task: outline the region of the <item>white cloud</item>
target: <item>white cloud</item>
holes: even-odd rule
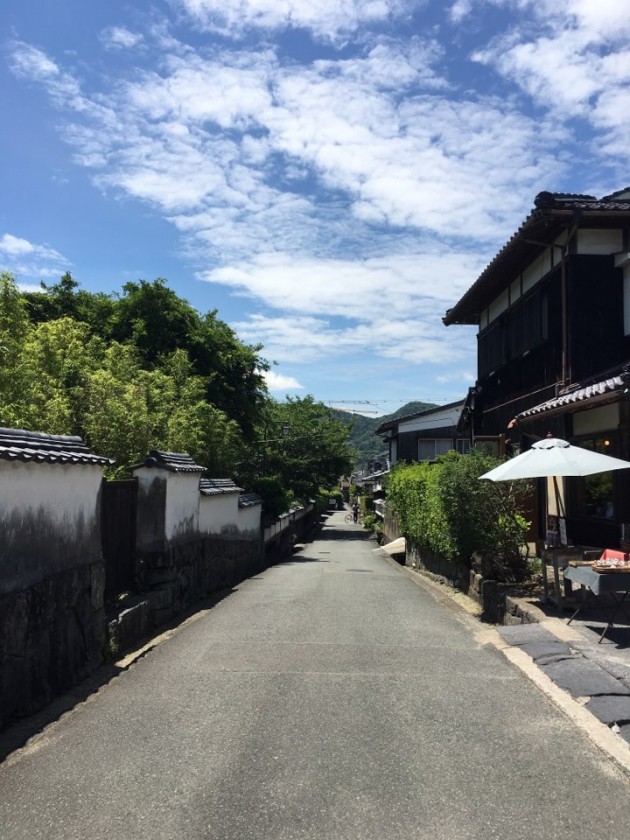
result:
[[[625,48],[630,25],[619,4],[606,0],[456,0],[443,10],[444,29],[421,30],[422,1],[383,0],[172,0],[181,13],[177,29],[153,21],[141,32],[117,25],[103,31],[100,77],[78,60],[74,72],[33,45],[13,42],[9,62],[16,77],[41,84],[61,114],[60,133],[73,149],[76,163],[90,170],[95,183],[107,193],[142,201],[171,222],[181,234],[182,250],[201,277],[245,299],[251,311],[236,325],[244,340],[263,341],[266,356],[294,364],[315,362],[333,347],[346,354],[370,350],[382,361],[435,366],[435,377],[447,383],[450,364],[462,381],[475,344],[468,329],[444,330],[440,318],[469,286],[524,217],[539,189],[562,189],[587,162],[590,180],[601,178],[589,165],[603,160],[602,150],[625,165],[629,143],[628,89],[630,58]],[[479,34],[473,58],[482,68],[455,54],[445,32],[475,44],[474,14],[501,6],[500,21],[509,20],[489,43]],[[4,237],[0,253],[15,263],[28,260],[32,276],[64,261],[52,248],[47,257],[28,241]],[[272,30],[300,27],[335,46],[350,38],[343,53],[310,42],[307,57],[286,59],[285,43],[273,45]],[[185,26],[194,20],[196,29],[244,37],[236,50],[211,34],[185,40]],[[388,23],[413,11],[415,35],[398,38]],[[492,94],[475,91],[475,74],[487,76]],[[129,49],[124,62],[111,63],[113,49]],[[576,119],[592,129],[587,140],[576,129]],[[254,29],[266,30],[254,48]]]
[[[112,26],[102,31],[100,37],[102,42],[107,50],[129,49],[139,45],[143,40],[143,35],[139,33],[135,33],[124,27],[118,26]]]
[[[628,104],[630,100],[630,60],[627,47],[630,34],[630,18],[624,5],[616,0],[571,0],[561,4],[547,0],[493,0],[496,5],[513,6],[525,14],[510,31],[499,34],[492,43],[476,52],[472,58],[496,69],[499,73],[517,84],[537,103],[545,107],[559,119],[578,117],[591,124],[600,134],[596,141],[598,151],[619,154],[624,143],[630,141],[630,118]]]
[[[193,237],[189,246],[207,248],[217,259],[230,261],[243,254],[275,248],[281,250],[318,250],[336,226],[344,237],[358,241],[374,224],[493,239],[496,229],[498,207],[503,218],[519,213],[549,175],[561,172],[562,164],[547,148],[561,129],[527,118],[501,100],[448,99],[444,80],[432,68],[441,53],[434,42],[413,38],[402,47],[382,39],[363,55],[336,63],[324,61],[308,66],[282,67],[273,51],[218,53],[211,59],[188,50],[183,56],[173,51],[164,57],[162,73],[146,72],[97,96],[84,97],[79,84],[58,69],[52,76],[34,72],[56,98],[68,90],[64,108],[75,112],[75,122],[64,129],[64,137],[77,148],[77,162],[94,170],[97,184],[152,203]],[[325,204],[325,196],[299,195],[293,180],[301,176],[344,202]],[[406,85],[414,85],[415,96],[402,97]],[[17,54],[30,54],[30,48],[19,47]]]
[[[34,244],[23,238],[5,232],[0,240],[0,270],[12,273],[21,284],[27,282],[22,278],[42,279],[59,276],[60,272],[67,270],[69,263],[59,252],[47,245]]]
[[[340,317],[357,320],[371,320],[381,314],[385,306],[388,319],[425,314],[427,310],[442,314],[450,303],[454,302],[470,283],[471,276],[484,265],[484,260],[469,252],[427,245],[425,250],[413,253],[393,254],[361,260],[300,258],[281,252],[261,254],[248,261],[201,273],[201,279],[224,285],[278,310],[290,311],[298,315]]]
[[[266,381],[269,392],[280,392],[284,393],[291,392],[298,390],[304,390],[304,386],[302,385],[293,377],[277,373],[274,370],[264,371],[263,376]]]
[[[206,30],[236,37],[253,28],[268,30],[295,28],[309,29],[316,37],[336,42],[348,36],[364,24],[381,22],[393,17],[403,16],[417,4],[419,0],[347,0],[172,0],[187,13],[196,24]]]

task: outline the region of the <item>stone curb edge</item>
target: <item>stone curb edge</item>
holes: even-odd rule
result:
[[[529,655],[517,647],[509,645],[492,626],[484,627],[474,616],[474,611],[465,609],[448,591],[446,587],[437,583],[417,572],[401,565],[384,552],[376,549],[389,564],[400,570],[439,601],[461,613],[460,620],[472,630],[476,641],[480,646],[491,645],[503,654],[509,662],[525,676],[601,751],[608,757],[630,782],[630,745],[621,738],[564,690],[558,686],[540,669]],[[568,642],[580,637],[576,630],[551,618],[538,622],[560,640]]]

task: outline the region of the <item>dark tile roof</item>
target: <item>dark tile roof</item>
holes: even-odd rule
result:
[[[521,225],[486,267],[473,284],[453,307],[448,310],[443,318],[444,325],[457,324],[478,324],[480,311],[509,284],[528,262],[532,261],[556,240],[563,230],[575,223],[574,214],[578,213],[591,224],[604,224],[607,216],[613,217],[619,214],[630,214],[630,186],[600,199],[588,195],[542,192],[535,197],[533,209]],[[624,227],[628,223],[624,215]],[[619,198],[627,194],[628,198]]]
[[[144,460],[140,463],[133,466],[132,469],[143,467],[149,467],[158,468],[174,472],[196,472],[201,473],[205,471],[205,467],[195,464],[194,460],[186,453],[175,453],[158,450],[151,450]]]
[[[595,401],[602,402],[606,401],[606,397],[610,396],[612,400],[628,386],[621,375],[617,375],[570,391],[519,413],[516,417],[517,421],[531,420],[543,414],[556,413],[567,407],[587,401]]]
[[[246,493],[239,496],[238,504],[239,508],[253,507],[253,506],[262,504],[262,500],[257,494],[253,493]]]
[[[18,429],[0,428],[0,459],[14,461],[67,464],[74,465],[89,465],[108,466],[114,463],[113,459],[92,453],[80,437],[76,436],[55,435]]]
[[[428,409],[408,415],[403,416],[387,421],[379,426],[375,431],[375,434],[378,434],[389,429],[394,428],[403,422],[437,413],[441,411],[459,407],[463,407],[465,400],[458,400],[458,401],[448,404]]]
[[[618,200],[618,197],[628,193],[628,187],[601,199],[587,195],[542,192],[537,195],[534,202],[536,208],[575,209],[603,211],[630,210],[630,199]]]
[[[239,493],[242,489],[235,484],[233,480],[228,478],[224,479],[210,478],[201,478],[199,488],[202,495],[215,495],[235,493]]]

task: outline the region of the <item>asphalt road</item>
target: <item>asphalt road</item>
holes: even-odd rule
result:
[[[630,787],[626,778],[518,671],[493,648],[479,646],[468,623],[381,555],[359,526],[344,525],[342,513],[334,513],[319,538],[289,560],[248,580],[196,620],[189,622],[0,767],[0,839],[5,840],[121,838],[255,840],[457,840],[503,838],[553,840],[626,840],[630,834]]]

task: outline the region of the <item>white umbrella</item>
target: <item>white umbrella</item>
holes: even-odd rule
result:
[[[616,458],[573,445],[562,439],[548,437],[533,444],[529,450],[513,458],[484,474],[479,478],[497,481],[562,476],[584,476],[601,472],[630,468],[630,462]]]
[[[598,473],[630,468],[630,462],[572,445],[563,439],[548,437],[533,444],[529,450],[513,458],[484,474],[480,478],[495,481],[541,478],[552,478],[555,492],[556,506],[559,515],[558,524],[558,536],[562,543],[566,543],[566,533],[563,534],[560,524],[564,515],[564,507],[557,480],[558,477],[585,476]],[[556,595],[558,608],[562,612],[562,602],[557,561],[553,560]],[[545,600],[547,596],[547,576],[545,570],[544,579]],[[547,510],[547,524],[549,524],[549,515]]]

